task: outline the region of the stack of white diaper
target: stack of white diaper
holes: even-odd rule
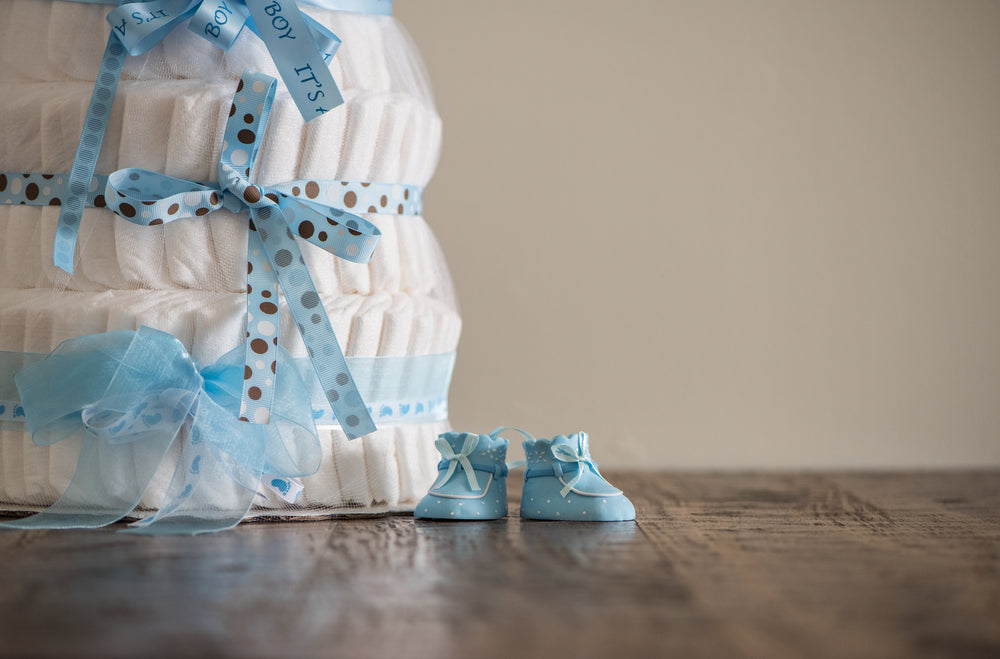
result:
[[[247,217],[223,211],[153,227],[135,226],[101,208],[85,210],[72,277],[52,265],[52,245],[59,207],[0,206],[0,350],[46,353],[68,338],[147,325],[176,335],[202,364],[209,364],[244,340]],[[334,31],[344,42],[330,65],[346,103],[306,125],[281,83],[253,177],[265,185],[300,179],[329,179],[426,185],[440,153],[440,125],[420,58],[404,31],[392,17],[320,10],[303,3],[301,9]],[[229,53],[219,50],[182,26],[143,56],[128,58],[97,167],[98,175],[134,166],[189,180],[214,181],[226,118],[239,76],[248,68],[278,77],[262,41],[245,29]],[[107,5],[41,0],[11,0],[0,5],[0,171],[65,173],[70,170],[108,33]],[[436,240],[422,217],[364,213],[383,233],[370,264],[350,264],[304,242],[300,243],[318,291],[347,356],[391,356],[447,353],[455,350],[461,328],[451,282]],[[280,507],[280,515],[378,512],[411,509],[433,480],[437,458],[432,439],[449,427],[444,422],[388,427],[351,442],[339,429],[320,429],[325,456],[319,473],[304,480],[306,489],[295,508]],[[51,504],[72,478],[76,458],[73,447],[36,448],[25,431],[0,430],[0,509],[34,510]],[[290,315],[282,308],[282,343],[295,357],[306,356]],[[155,508],[166,486],[170,471],[165,468],[142,504]],[[261,499],[254,513],[266,514],[272,504]]]

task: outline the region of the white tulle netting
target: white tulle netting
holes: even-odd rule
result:
[[[244,340],[247,218],[224,211],[154,227],[136,226],[100,208],[84,212],[72,277],[52,265],[52,247],[59,207],[0,206],[0,350],[45,353],[66,339],[105,331],[149,326],[175,334],[201,363],[209,364]],[[422,62],[409,37],[394,18],[317,9],[304,4],[301,9],[334,31],[344,41],[330,67],[345,99],[344,105],[307,125],[280,83],[253,177],[264,185],[300,179],[325,179],[426,185],[439,156],[441,127]],[[229,52],[221,51],[181,25],[145,55],[128,58],[97,167],[98,175],[133,166],[191,180],[213,181],[228,112],[239,76],[247,69],[278,76],[260,39],[245,29]],[[0,172],[66,173],[70,170],[108,33],[107,6],[42,0],[12,0],[0,4]],[[423,217],[364,213],[383,234],[370,264],[348,264],[305,242],[301,246],[321,298],[347,356],[396,356],[446,353],[455,350],[461,326],[451,280],[436,240]],[[437,458],[432,442],[447,422],[381,428],[363,439],[350,441],[337,429],[320,430],[325,456],[319,473],[306,479],[304,495],[293,508],[262,501],[255,513],[302,514],[362,513],[410,509],[433,480]],[[73,475],[76,447],[58,445],[52,449],[34,446],[26,432],[0,430],[0,508],[31,510],[51,504]],[[294,356],[306,356],[293,322],[282,309],[282,342]],[[166,466],[142,504],[155,508],[170,475]]]

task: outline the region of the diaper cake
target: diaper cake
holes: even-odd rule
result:
[[[249,518],[367,514],[411,510],[438,475],[434,438],[448,430],[447,394],[461,323],[442,252],[422,214],[422,193],[437,163],[441,127],[420,57],[385,0],[163,0],[112,4],[90,1],[13,0],[0,3],[0,310],[0,512],[33,515],[7,524],[48,527],[88,527],[139,518],[138,532],[219,530]]]

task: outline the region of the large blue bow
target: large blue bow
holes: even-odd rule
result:
[[[341,43],[336,35],[299,11],[295,0],[144,0],[136,2],[122,1],[107,17],[112,27],[98,73],[59,217],[53,252],[54,264],[68,273],[73,273],[73,257],[88,186],[94,172],[127,54],[138,55],[148,50],[181,23],[190,18],[189,28],[223,49],[228,49],[246,25],[259,35],[269,52],[281,77],[305,120],[309,121],[342,104],[343,99],[327,65]],[[350,0],[345,9],[381,13],[392,4],[383,0]]]
[[[14,376],[33,441],[46,446],[73,437],[82,441],[76,473],[63,495],[46,511],[2,525],[19,528],[96,528],[127,517],[140,501],[163,460],[183,435],[176,468],[160,510],[130,531],[142,533],[198,533],[231,528],[247,514],[263,478],[294,479],[317,471],[322,453],[313,423],[307,391],[288,354],[279,349],[278,358],[285,366],[277,377],[275,399],[281,402],[269,426],[249,424],[237,421],[242,364],[239,349],[230,352],[213,365],[200,369],[175,337],[143,326],[137,331],[116,331],[65,341],[44,359],[24,367]]]
[[[109,175],[105,196],[107,207],[129,221],[143,225],[154,225],[207,214],[224,207],[232,211],[250,210],[247,288],[247,335],[243,398],[239,416],[246,421],[264,424],[269,422],[278,344],[278,287],[279,283],[324,392],[348,438],[360,437],[376,430],[370,414],[359,393],[290,226],[301,237],[335,255],[356,262],[368,262],[381,234],[377,228],[362,217],[313,200],[286,194],[284,186],[262,187],[249,180],[268,119],[277,83],[268,75],[246,72],[241,79],[228,120],[218,170],[219,184],[195,183],[140,169],[124,169]]]

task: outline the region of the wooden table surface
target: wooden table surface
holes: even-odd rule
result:
[[[406,516],[293,523],[246,524],[232,531],[208,536],[146,538],[110,532],[0,531],[0,657],[544,657],[554,659],[599,657],[1000,657],[1000,472],[986,472],[749,474],[671,473],[610,475],[635,502],[639,518],[633,523],[529,522],[516,517],[520,478],[511,474],[512,516],[496,522],[431,522]]]

